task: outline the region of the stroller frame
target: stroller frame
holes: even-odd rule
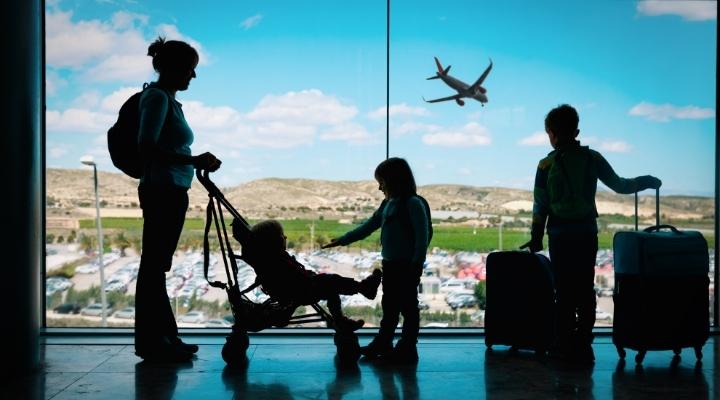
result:
[[[230,203],[219,189],[209,178],[209,171],[197,169],[196,174],[198,180],[207,190],[209,199],[206,211],[206,222],[204,236],[204,275],[210,286],[226,290],[234,320],[231,334],[227,337],[222,352],[222,357],[227,364],[238,364],[246,361],[246,351],[249,346],[249,332],[257,332],[273,326],[280,327],[316,322],[326,322],[335,329],[334,341],[337,348],[337,355],[340,362],[347,363],[356,363],[360,356],[358,339],[355,333],[338,330],[331,314],[317,303],[309,304],[315,312],[294,316],[294,312],[301,304],[270,298],[262,303],[255,303],[247,297],[247,293],[263,285],[258,279],[250,286],[241,290],[237,279],[238,271],[238,260],[242,260],[255,269],[252,261],[234,252],[225,223],[224,211],[228,212],[233,219],[232,226],[232,236],[240,243],[241,247],[252,246],[252,234],[249,223]],[[209,256],[209,233],[214,226],[217,235],[227,278],[227,282],[208,280]]]

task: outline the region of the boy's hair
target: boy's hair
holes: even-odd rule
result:
[[[406,197],[416,195],[417,190],[416,185],[412,171],[407,161],[401,158],[391,157],[380,163],[376,168],[374,175],[377,180],[382,180],[390,197]]]
[[[283,226],[276,220],[269,219],[259,222],[251,227],[251,231],[256,245],[261,247],[262,250],[275,251],[280,251],[285,250],[285,240]]]
[[[575,138],[579,122],[579,117],[577,111],[571,106],[567,104],[563,104],[549,111],[545,119],[545,126],[555,135],[562,139],[570,140]]]

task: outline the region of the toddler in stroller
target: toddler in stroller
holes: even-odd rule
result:
[[[254,225],[251,229],[255,245],[244,252],[242,256],[258,260],[254,263],[257,280],[268,295],[281,301],[301,305],[311,305],[325,299],[332,318],[327,322],[330,327],[340,331],[354,331],[363,326],[364,320],[353,320],[343,315],[339,295],[353,295],[358,293],[371,300],[375,298],[381,281],[381,270],[376,270],[368,277],[360,281],[330,273],[317,273],[307,269],[293,257],[286,257],[287,239],[281,224],[275,220],[265,220]]]
[[[208,281],[211,286],[227,291],[229,302],[235,322],[222,350],[222,357],[228,364],[241,365],[247,361],[246,352],[249,346],[249,332],[257,332],[272,326],[276,327],[322,321],[335,330],[334,341],[336,345],[338,361],[342,364],[357,362],[360,356],[360,348],[355,331],[365,322],[351,320],[342,314],[339,295],[359,293],[370,299],[376,296],[382,275],[380,270],[375,271],[367,278],[360,282],[334,274],[318,274],[307,269],[286,252],[286,239],[281,225],[276,221],[264,221],[252,227],[229,202],[218,188],[209,178],[209,171],[197,170],[196,175],[203,186],[207,189],[209,197],[204,238],[204,272],[207,280],[208,275],[210,244],[209,234],[214,224],[228,281]],[[244,261],[254,270],[257,276],[255,283],[243,289],[238,281],[238,260]],[[234,252],[225,224],[224,210],[233,216],[232,235],[242,246],[242,256]],[[246,294],[258,287],[270,296],[260,304],[250,300]],[[309,305],[315,313],[301,315],[293,315],[296,309],[303,305]],[[321,299],[326,299],[330,313],[317,303]]]

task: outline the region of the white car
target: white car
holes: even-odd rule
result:
[[[135,307],[128,307],[117,311],[112,315],[116,318],[129,319],[135,319]]]
[[[91,316],[95,316],[99,317],[103,314],[103,310],[102,305],[98,303],[94,303],[89,305],[81,310],[80,313],[82,315]],[[110,306],[106,306],[104,313],[107,317],[112,311],[112,309]]]
[[[223,319],[211,319],[206,322],[205,327],[208,328],[231,328],[232,326],[233,325],[229,322]]]
[[[92,274],[98,272],[99,268],[96,264],[86,264],[76,267],[75,271],[76,273],[87,274]]]
[[[208,320],[207,319],[207,318],[203,312],[199,311],[191,311],[186,314],[180,318],[180,322],[189,323],[202,323]]]

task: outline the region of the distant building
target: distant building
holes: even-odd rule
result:
[[[74,218],[54,217],[48,217],[46,220],[46,229],[79,229],[79,220]]]

